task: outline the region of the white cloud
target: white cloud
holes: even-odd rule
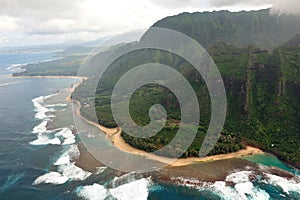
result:
[[[24,31],[24,28],[23,27],[19,25],[19,19],[14,17],[6,16],[0,16],[0,32],[11,32],[20,31]]]
[[[0,44],[5,44],[9,42],[9,40],[6,36],[2,35],[0,35]]]
[[[152,25],[158,20],[167,16],[177,14],[181,12],[188,11],[192,12],[198,10],[203,4],[198,6],[200,0],[109,0],[53,0],[49,1],[31,0],[1,0],[0,19],[0,33],[6,33],[11,32],[15,34],[22,33],[27,34],[27,36],[39,40],[37,36],[42,37],[45,43],[47,36],[49,41],[53,38],[83,39],[93,39],[96,35],[100,36],[119,33],[137,29],[141,29],[146,28]]]
[[[292,14],[300,14],[300,11],[299,0],[265,0],[267,1],[255,0],[241,1],[233,0],[210,0],[209,3],[212,6],[220,7],[225,6],[253,6],[260,7],[258,6],[268,5],[272,6],[273,11],[275,11]]]
[[[41,41],[45,43],[67,39],[93,39],[97,37],[124,32],[136,29],[141,29],[146,28],[152,25],[157,21],[167,16],[174,15],[183,12],[191,12],[216,9],[217,10],[222,8],[229,9],[234,11],[243,9],[264,8],[268,1],[263,2],[256,0],[243,1],[229,0],[53,0],[49,1],[33,0],[1,0],[0,19],[0,33],[12,34],[12,38],[16,35],[23,35],[23,40],[34,41]],[[270,0],[276,9],[285,10],[292,12],[298,12],[297,0]]]

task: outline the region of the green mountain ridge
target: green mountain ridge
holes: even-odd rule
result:
[[[248,12],[246,11],[236,12],[222,11],[206,12],[184,13],[174,16],[167,17],[155,23],[153,27],[167,28],[181,32],[193,38],[206,48],[212,45],[217,41],[221,41],[241,47],[254,46],[266,49],[273,50],[282,44],[283,44],[298,33],[300,33],[300,17],[295,15],[283,14],[280,15],[270,14],[271,10],[269,9]]]

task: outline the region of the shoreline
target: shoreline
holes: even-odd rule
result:
[[[43,79],[48,79],[46,78],[53,79],[60,79],[64,78],[77,79],[82,79],[87,80],[87,77],[75,76],[62,76],[64,75],[60,76],[17,76],[9,75],[10,78],[28,78]]]
[[[246,146],[246,148],[232,153],[215,155],[211,156],[201,157],[203,158],[197,157],[181,158],[177,159],[160,156],[135,148],[130,145],[122,138],[121,134],[122,130],[120,127],[114,128],[108,128],[101,125],[95,122],[89,120],[82,115],[80,111],[81,107],[81,103],[77,100],[73,100],[78,106],[76,114],[89,124],[95,126],[100,130],[105,133],[106,137],[115,147],[124,152],[132,154],[139,155],[146,158],[166,164],[169,164],[170,167],[179,167],[191,165],[191,164],[207,162],[223,160],[236,158],[240,158],[246,156],[258,154],[265,154],[263,151],[257,148],[249,146]]]
[[[74,84],[70,88],[66,89],[70,92],[70,96],[66,97],[66,101],[71,102],[75,102],[78,106],[78,110],[77,108],[76,114],[84,120],[89,124],[96,127],[100,130],[105,133],[106,137],[115,147],[124,152],[132,154],[139,155],[146,158],[166,164],[170,167],[181,167],[190,165],[198,163],[202,163],[214,161],[224,160],[236,158],[240,158],[246,156],[257,154],[265,154],[263,151],[257,148],[249,146],[246,146],[246,148],[236,152],[203,157],[204,158],[197,157],[181,158],[177,159],[160,156],[141,150],[135,148],[131,146],[123,139],[121,135],[122,129],[118,127],[116,128],[107,128],[99,124],[89,120],[83,116],[82,116],[80,111],[81,107],[81,103],[76,100],[70,98],[75,89],[87,79],[87,77],[71,76],[12,76],[11,74],[10,78],[63,78],[80,79],[80,81]]]
[[[214,161],[230,159],[235,158],[240,158],[246,156],[257,154],[266,154],[261,150],[254,147],[248,146],[244,149],[236,152],[226,154],[222,154],[204,157],[203,158],[197,157],[181,158],[177,159],[160,156],[134,148],[124,141],[121,135],[122,129],[118,127],[119,128],[107,128],[101,125],[87,119],[81,115],[80,111],[81,105],[79,101],[73,99],[78,105],[78,109],[75,113],[79,116],[89,124],[94,126],[105,133],[107,139],[116,147],[120,150],[124,152],[142,156],[142,157],[163,163],[168,164],[170,163],[169,167],[180,167],[198,163]]]

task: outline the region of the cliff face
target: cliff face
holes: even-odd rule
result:
[[[227,45],[222,46],[222,52],[216,50],[216,48],[220,49],[220,45],[215,45],[210,50],[212,56],[220,70],[225,82],[226,91],[228,100],[228,112],[225,128],[227,130],[240,133],[245,140],[266,150],[270,151],[278,156],[287,160],[295,161],[299,160],[300,152],[300,145],[295,142],[300,140],[300,105],[300,78],[299,74],[300,66],[300,48],[282,46],[278,48],[273,52],[259,51],[254,49],[248,48],[248,56],[245,49],[239,49],[240,52],[244,52],[244,58],[239,62],[245,64],[241,71],[235,61],[243,56],[240,55],[233,58],[232,53],[238,48]],[[226,58],[232,61],[224,65]],[[236,71],[228,71],[234,67]]]

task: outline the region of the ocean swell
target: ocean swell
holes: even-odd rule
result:
[[[263,177],[252,171],[237,171],[228,175],[224,181],[218,181],[213,183],[209,182],[204,182],[200,180],[192,178],[176,177],[170,179],[178,185],[196,188],[200,191],[210,191],[218,195],[222,199],[226,199],[247,200],[252,199],[267,200],[272,198],[272,194],[265,190],[266,186],[262,186],[267,183],[267,187],[277,188],[282,197],[287,197],[294,198],[294,196],[289,196],[297,192],[300,196],[300,178],[296,176],[295,178],[289,179],[270,174],[264,173]],[[279,191],[282,190],[282,192]]]
[[[114,199],[121,200],[125,200],[129,199],[132,200],[145,200],[148,198],[149,192],[149,186],[150,186],[152,182],[150,177],[148,178],[144,178],[137,180],[121,185],[115,188],[106,188],[103,186],[96,183],[92,185],[85,186],[81,186],[76,189],[77,195],[87,200],[100,200],[113,198]]]

